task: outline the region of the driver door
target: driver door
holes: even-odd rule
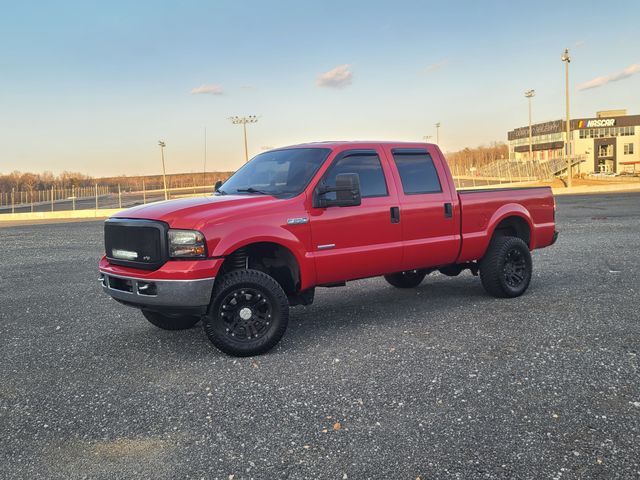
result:
[[[398,209],[398,200],[394,182],[387,180],[392,178],[389,166],[379,151],[373,150],[349,150],[338,153],[320,181],[329,186],[335,186],[335,176],[344,173],[356,173],[359,177],[362,202],[359,206],[316,208],[310,208],[310,218],[312,241],[312,254],[315,260],[318,285],[380,275],[397,270],[401,263],[402,249],[400,224],[396,222],[395,213]],[[328,199],[332,199],[334,194],[326,194]]]

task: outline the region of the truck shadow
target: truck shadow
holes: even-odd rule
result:
[[[442,322],[444,315],[448,319],[456,318],[456,311],[469,313],[469,308],[476,308],[502,301],[488,296],[483,290],[479,278],[465,275],[456,278],[436,277],[427,277],[423,284],[413,289],[398,289],[390,286],[382,279],[370,279],[353,282],[346,287],[334,289],[318,289],[314,304],[306,307],[295,307],[291,309],[289,326],[279,350],[283,353],[288,350],[304,349],[308,345],[332,341],[343,336],[353,334],[356,340],[358,334],[354,330],[364,329],[368,326],[389,327],[402,326],[407,329],[420,328],[427,328],[431,325]],[[479,311],[487,310],[481,307]]]
[[[484,290],[478,277],[463,274],[453,279],[440,275],[428,276],[419,287],[411,289],[398,289],[388,285],[381,277],[350,282],[346,287],[329,289],[319,288],[313,305],[291,308],[288,328],[281,342],[267,356],[306,351],[323,344],[344,343],[343,347],[356,346],[361,335],[370,335],[370,328],[400,331],[406,330],[418,332],[446,323],[459,322],[472,323],[505,310],[506,301],[512,310],[522,305],[519,299],[507,300],[491,298]],[[153,356],[159,344],[168,353],[184,360],[202,359],[203,355],[213,355],[219,358],[231,358],[215,349],[206,338],[200,324],[188,330],[177,332],[165,332],[145,323],[143,318],[131,318],[135,323],[129,326],[130,337],[141,351]],[[543,288],[540,280],[532,282],[531,290]],[[131,310],[129,315],[139,317],[138,312]]]

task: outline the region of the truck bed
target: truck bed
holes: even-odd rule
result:
[[[530,231],[529,245],[530,249],[541,248],[552,244],[555,230],[555,204],[552,192],[550,187],[525,187],[521,188],[508,188],[469,190],[457,190],[461,208],[461,228],[462,244],[458,262],[471,261],[482,257],[487,248],[493,230],[500,227],[500,222],[516,215]]]

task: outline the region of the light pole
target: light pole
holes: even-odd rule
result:
[[[567,186],[569,189],[572,185],[572,168],[569,147],[570,149],[570,114],[569,91],[569,64],[571,60],[569,54],[568,48],[566,48],[561,58],[562,61],[565,62],[565,71],[566,73],[565,78],[566,100],[566,128],[565,151],[567,166]]]
[[[229,117],[229,120],[234,124],[242,124],[243,126],[244,140],[245,162],[248,162],[248,151],[247,140],[246,125],[249,123],[255,123],[258,121],[258,117],[255,115],[251,115],[247,117],[243,117],[235,116]]]
[[[204,127],[204,156],[203,177],[203,187],[207,186],[206,185],[206,176],[207,156],[207,134],[206,127]]]
[[[164,192],[165,200],[168,200],[168,196],[166,180],[165,160],[164,159],[164,149],[166,145],[164,141],[160,140],[158,144],[160,146],[161,150],[162,165],[163,175],[163,180]]]
[[[436,144],[439,145],[439,129],[441,125],[440,121],[435,124],[436,130]]]
[[[532,106],[532,102],[531,98],[535,95],[535,90],[532,89],[525,92],[525,97],[528,98],[528,103],[529,125],[529,162],[533,170],[533,164],[532,143],[532,115],[531,110]]]

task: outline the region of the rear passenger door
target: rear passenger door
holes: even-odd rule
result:
[[[401,229],[392,216],[391,207],[397,208],[397,194],[390,167],[378,150],[347,150],[337,154],[320,180],[325,186],[335,186],[336,176],[342,173],[355,173],[359,176],[362,202],[360,206],[317,208],[310,208],[310,216],[312,237],[318,284],[323,284],[378,275],[399,269],[402,254]],[[334,194],[328,194],[325,198],[332,199]]]
[[[459,234],[459,218],[452,199],[456,192],[451,192],[445,171],[439,157],[426,149],[388,148],[385,153],[394,167],[394,174],[399,198],[403,245],[403,257],[402,264],[404,270],[445,265],[454,262],[458,255],[460,245]]]

